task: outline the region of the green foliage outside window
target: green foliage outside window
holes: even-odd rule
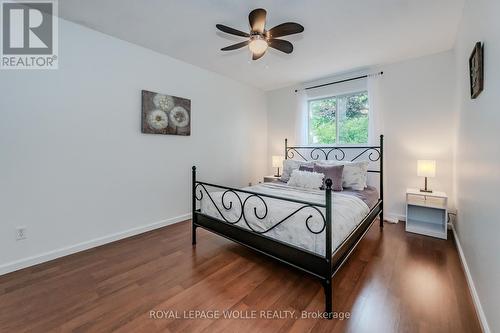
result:
[[[367,91],[353,94],[315,100],[309,101],[309,143],[314,144],[332,144],[336,143],[345,144],[366,144],[368,140],[368,112],[369,108]]]
[[[325,99],[315,100],[309,102],[309,129],[310,143],[336,143],[336,114],[337,98],[327,98]]]

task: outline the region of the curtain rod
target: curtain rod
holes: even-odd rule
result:
[[[369,77],[370,76],[376,76],[385,74],[383,72],[383,71],[372,74],[369,74],[351,78],[345,79],[338,81],[327,83],[310,87],[307,87],[303,89],[296,89],[295,92],[297,92],[300,90],[306,90],[318,88],[330,85],[342,83],[346,82],[360,79]]]

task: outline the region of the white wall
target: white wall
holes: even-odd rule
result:
[[[385,200],[386,216],[403,218],[404,212],[405,191],[407,187],[421,187],[424,180],[416,176],[416,164],[418,159],[437,159],[437,177],[430,180],[430,186],[435,189],[445,191],[453,198],[453,163],[454,130],[456,121],[454,68],[454,53],[447,52],[365,70],[364,72],[384,71],[384,75],[380,78],[380,106],[385,138],[385,173],[386,177]],[[294,143],[295,137],[296,117],[289,115],[295,111],[295,86],[267,92],[269,155],[283,153],[283,138],[288,137]],[[350,75],[343,75],[329,78],[333,81],[344,78]],[[327,81],[310,82],[307,86]],[[353,87],[343,87],[348,90]]]
[[[465,5],[463,18],[459,31],[456,48],[457,64],[459,122],[456,163],[457,169],[457,204],[458,214],[456,229],[476,291],[488,322],[491,332],[500,332],[500,316],[498,316],[500,307],[500,248],[499,244],[500,227],[498,211],[500,180],[500,111],[498,105],[498,100],[500,89],[500,22],[497,17],[500,12],[500,2],[492,0],[468,0]],[[470,99],[468,75],[468,59],[477,40],[484,42],[485,79],[484,83],[485,87],[481,95],[475,100]]]
[[[297,111],[296,96],[293,90],[300,87],[288,87],[267,92],[267,108],[268,112],[267,119],[268,143],[268,175],[276,174],[276,170],[272,168],[271,159],[271,155],[280,155],[284,156],[285,138],[289,140],[289,145],[297,145],[296,132],[296,123],[297,119],[296,114]]]
[[[191,165],[197,164],[200,179],[239,186],[260,180],[266,170],[267,146],[265,96],[263,92],[240,83],[148,50],[65,21],[60,20],[60,69],[52,71],[2,71],[0,75],[0,157],[0,274],[36,262],[189,217],[191,202],[190,197]],[[188,137],[140,134],[141,89],[190,98],[192,103],[192,135]],[[22,241],[15,241],[15,226],[26,226],[28,238]]]
[[[419,188],[423,186],[424,180],[416,175],[417,159],[431,159],[436,160],[436,177],[429,180],[429,185],[432,189],[444,191],[450,196],[450,206],[454,207],[453,188],[453,151],[455,139],[456,110],[455,105],[454,54],[450,51],[404,62],[383,66],[384,74],[381,83],[381,94],[380,99],[383,116],[383,124],[385,139],[385,160],[387,188],[385,192],[386,204],[384,208],[388,214],[402,217],[405,213],[405,192],[407,187]]]

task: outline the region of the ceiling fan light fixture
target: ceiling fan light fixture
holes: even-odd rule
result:
[[[264,53],[267,50],[268,46],[268,45],[267,41],[263,38],[255,38],[250,41],[249,46],[250,51],[254,54],[260,54]]]
[[[248,46],[252,54],[252,60],[258,60],[265,54],[268,48],[272,48],[287,54],[293,53],[293,46],[291,42],[277,38],[304,32],[304,28],[302,25],[292,22],[286,22],[278,25],[268,30],[265,29],[266,21],[266,9],[258,8],[251,11],[249,15],[250,34],[221,24],[216,24],[217,29],[225,33],[236,36],[248,38],[247,40],[221,48],[221,51],[230,51],[242,48]]]

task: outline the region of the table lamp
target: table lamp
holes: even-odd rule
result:
[[[279,155],[276,155],[272,156],[272,166],[273,168],[277,168],[277,175],[276,173],[275,177],[280,177],[280,175],[279,168],[282,166],[283,158],[284,160],[283,156]]]
[[[436,169],[436,161],[434,160],[418,160],[417,163],[417,175],[420,177],[425,177],[425,185],[423,189],[420,189],[421,192],[432,193],[432,190],[427,188],[427,178],[430,177],[435,177]]]

